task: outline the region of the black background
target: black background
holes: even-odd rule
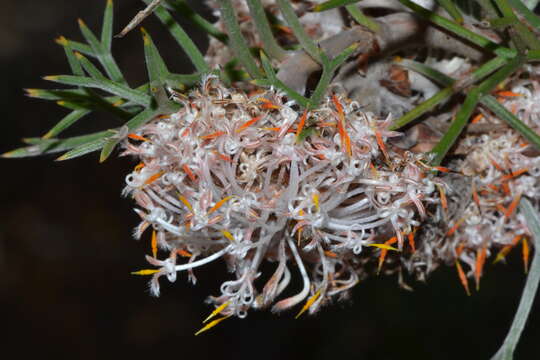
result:
[[[203,301],[208,294],[217,295],[220,283],[230,278],[221,262],[196,270],[198,286],[189,286],[183,273],[174,285],[162,280],[162,297],[153,299],[147,291],[146,278],[131,276],[129,272],[147,266],[143,255],[149,252],[149,232],[139,243],[131,238],[131,232],[138,220],[131,208],[131,200],[119,197],[125,176],[135,164],[129,159],[113,157],[104,164],[98,164],[97,154],[79,159],[56,163],[53,156],[31,159],[0,159],[0,325],[3,331],[0,354],[19,358],[63,356],[76,359],[143,358],[155,357],[263,359],[327,359],[331,358],[378,359],[488,359],[501,344],[517,307],[525,278],[518,249],[511,254],[508,265],[487,266],[480,292],[467,297],[459,282],[455,268],[441,268],[425,283],[412,282],[415,292],[399,290],[396,277],[369,279],[355,287],[351,301],[326,308],[316,316],[294,320],[295,311],[279,315],[252,311],[245,320],[229,319],[208,333],[193,337],[194,333],[211,310]],[[94,31],[98,31],[105,1],[47,0],[0,0],[0,50],[1,88],[0,153],[20,146],[20,138],[42,135],[67,112],[53,103],[26,98],[22,88],[52,87],[40,77],[69,72],[62,49],[52,41],[60,35],[81,41],[75,20],[81,16]],[[137,30],[113,43],[115,56],[131,85],[138,85],[145,81],[142,41]],[[192,71],[178,47],[154,19],[144,22],[173,71],[186,73]],[[537,300],[516,355],[517,360],[538,358],[537,343],[540,338],[540,304]],[[85,118],[66,134],[73,135],[119,125],[116,121],[103,113]],[[143,5],[135,0],[117,0],[115,4],[117,32]]]

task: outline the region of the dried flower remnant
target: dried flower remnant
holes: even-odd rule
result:
[[[272,307],[272,311],[282,311],[307,301],[305,311],[312,313],[333,299],[346,297],[349,291],[361,278],[374,271],[380,254],[396,249],[384,242],[395,236],[398,249],[404,249],[404,239],[426,217],[426,206],[440,204],[438,187],[448,187],[426,164],[429,160],[424,155],[397,152],[384,142],[401,134],[386,130],[390,119],[382,120],[361,111],[356,103],[337,95],[329,97],[317,108],[308,111],[300,110],[281,93],[271,90],[250,97],[241,91],[223,87],[215,77],[208,77],[197,90],[180,100],[183,106],[179,112],[154,119],[125,141],[125,154],[137,157],[140,163],[126,178],[125,192],[135,198],[142,221],[135,231],[137,239],[150,225],[156,232],[153,242],[161,250],[157,256],[147,256],[149,263],[157,267],[150,284],[151,293],[159,295],[159,278],[165,274],[170,281],[175,281],[177,272],[187,270],[194,282],[193,269],[223,257],[235,279],[222,283],[220,294],[209,299],[223,316],[245,317],[249,309]],[[304,284],[299,294],[283,299],[279,297],[289,285],[292,271],[296,268]],[[261,274],[259,268],[263,261],[275,262],[278,266],[272,275]],[[190,255],[187,263],[177,264],[178,254]]]

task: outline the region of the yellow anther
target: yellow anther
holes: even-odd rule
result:
[[[144,270],[134,271],[136,272],[131,272],[132,275],[139,275],[143,276],[148,275],[152,275],[160,271],[160,269],[142,269]]]
[[[232,315],[228,315],[218,319],[214,320],[206,325],[194,334],[196,336],[212,328],[224,320],[230,317]]]
[[[210,320],[220,313],[223,310],[230,304],[230,301],[228,301],[222,304],[213,311],[203,322],[204,323],[208,322]]]
[[[220,230],[223,235],[230,241],[233,243],[236,241],[234,237],[229,231],[225,230]]]
[[[181,202],[192,212],[193,212],[193,208],[189,201],[182,195],[180,194],[179,193],[178,197]]]
[[[398,249],[387,244],[384,244],[375,243],[371,244],[367,244],[366,246],[375,247],[386,250],[400,251]]]
[[[319,195],[318,193],[314,193],[312,196],[313,202],[317,211],[320,211],[319,199]]]
[[[321,289],[319,289],[314,295],[307,300],[304,306],[300,311],[295,317],[295,319],[299,318],[302,314],[310,308],[316,300],[320,297],[321,293]]]

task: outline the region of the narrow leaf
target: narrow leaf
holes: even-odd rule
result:
[[[321,51],[316,43],[311,38],[304,29],[298,18],[295,13],[293,8],[289,0],[275,0],[280,9],[285,20],[292,30],[295,36],[298,40],[304,50],[315,60],[320,63],[322,62],[320,54]]]
[[[247,0],[248,7],[254,23],[260,36],[263,47],[266,53],[267,53],[272,57],[278,60],[283,60],[286,55],[286,53],[280,46],[277,42],[271,29],[270,24],[266,15],[265,10],[260,0]]]
[[[71,45],[69,40],[66,39],[66,38],[62,36],[55,40],[59,44],[63,47],[71,69],[74,75],[80,76],[84,76],[84,73],[80,63],[79,62],[74,53]]]
[[[50,130],[42,137],[45,139],[53,138],[82,118],[91,112],[90,110],[86,110],[75,110],[68,114],[61,120]]]
[[[125,85],[106,79],[99,80],[86,77],[63,75],[56,76],[48,76],[43,79],[69,85],[84,87],[97,88],[138,104],[147,107],[151,105],[151,97],[137,90],[132,89]]]
[[[364,14],[356,5],[352,4],[353,5],[348,5],[345,7],[348,12],[355,21],[361,25],[362,25],[366,27],[375,33],[376,33],[380,30],[380,26],[379,25],[376,21],[369,17],[365,15]]]
[[[534,130],[529,127],[513,114],[497,101],[492,95],[487,95],[482,98],[481,103],[487,107],[497,115],[501,119],[505,121],[513,128],[533,144],[540,150],[540,137]]]
[[[316,5],[313,9],[314,12],[320,12],[330,10],[339,7],[344,6],[355,3],[360,1],[362,0],[330,0],[323,3]]]
[[[216,0],[220,6],[222,19],[228,32],[229,38],[229,45],[234,52],[238,60],[253,79],[261,78],[263,75],[251,53],[246,41],[243,36],[231,2],[230,0]]]
[[[181,16],[185,18],[195,25],[197,28],[215,38],[225,44],[228,43],[228,36],[224,33],[219,30],[211,23],[201,16],[196,12],[191,9],[185,0],[169,0],[168,2],[171,7]],[[148,0],[142,0],[144,1],[148,3]]]
[[[465,28],[460,25],[429,10],[409,0],[397,0],[415,12],[415,14],[453,33],[458,36],[463,38],[487,50],[492,51],[499,56],[507,58],[511,58],[516,55],[516,51],[499,45],[488,39]]]
[[[463,17],[461,13],[455,4],[454,1],[450,0],[437,0],[437,3],[444,8],[453,19],[459,24],[463,24]]]
[[[168,78],[169,74],[167,67],[162,58],[152,39],[145,29],[141,28],[143,36],[144,48],[146,65],[150,80],[151,83],[159,84],[163,83],[164,79]]]
[[[522,198],[520,204],[520,212],[525,216],[526,222],[534,242],[535,253],[532,262],[530,271],[528,275],[518,308],[511,326],[502,346],[492,358],[492,360],[511,360],[527,321],[528,317],[533,305],[535,296],[537,292],[540,281],[540,218],[538,212],[526,198]]]
[[[104,68],[110,79],[116,82],[125,84],[126,82],[109,49],[105,48],[96,37],[93,33],[81,19],[79,19],[79,25],[81,32],[86,40],[90,45],[93,51],[93,52]]]
[[[119,131],[122,132],[126,129],[128,133],[133,132],[141,126],[152,119],[160,113],[160,111],[150,108],[148,108],[138,114],[122,126]],[[109,137],[104,143],[102,147],[102,151],[100,155],[100,162],[104,162],[110,155],[118,143],[124,139],[116,134]]]
[[[100,139],[104,139],[113,134],[112,132],[108,131],[99,132],[85,135],[62,139],[46,139],[40,138],[26,139],[26,141],[33,144],[32,146],[25,147],[13,150],[2,155],[2,157],[9,158],[15,158],[35,156],[69,150],[81,145]]]
[[[159,19],[168,29],[171,34],[186,53],[197,70],[198,72],[205,73],[209,72],[210,68],[204,59],[203,55],[182,27],[177,23],[166,9],[162,6],[158,6],[154,11],[155,14]],[[144,0],[148,3],[150,1]]]
[[[266,83],[268,83],[284,91],[289,97],[295,101],[300,105],[305,108],[309,107],[309,100],[297,92],[292,89],[288,87],[278,79],[273,69],[267,56],[266,56],[262,50],[260,57],[263,68],[267,76],[268,80],[258,79],[252,82],[261,86]]]
[[[106,78],[98,68],[84,56],[80,53],[76,52],[75,55],[76,59],[77,59],[84,69],[92,78],[100,80],[106,79]],[[81,74],[82,77],[85,74]]]
[[[107,0],[104,16],[101,37],[101,41],[102,45],[106,50],[110,51],[112,42],[113,32],[113,17],[114,13],[113,8],[113,0]]]

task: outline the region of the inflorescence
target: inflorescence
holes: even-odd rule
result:
[[[381,269],[388,251],[400,251],[403,256],[414,252],[413,232],[429,215],[429,207],[440,207],[444,194],[452,191],[429,164],[426,155],[400,151],[386,145],[389,138],[398,137],[399,133],[387,130],[391,118],[382,120],[362,111],[356,103],[336,94],[329,97],[316,109],[300,111],[279,92],[272,90],[250,94],[226,88],[215,77],[211,76],[187,96],[177,94],[173,97],[184,106],[178,112],[157,118],[127,137],[124,154],[136,157],[141,161],[126,178],[125,194],[134,197],[142,221],[135,231],[135,237],[139,239],[146,228],[153,227],[152,254],[146,259],[158,269],[136,272],[142,275],[153,275],[149,285],[153,295],[159,295],[159,278],[164,275],[172,282],[176,280],[177,272],[187,271],[192,282],[196,281],[193,269],[223,257],[235,278],[222,284],[220,294],[210,299],[221,315],[245,317],[249,309],[272,307],[272,311],[282,311],[307,300],[303,310],[312,313],[335,298],[345,298],[356,283],[376,268]],[[283,299],[279,297],[291,282],[291,272],[295,266],[304,284],[299,294]],[[275,272],[269,277],[259,271],[263,261],[276,262]],[[158,248],[169,254],[162,259],[158,259]],[[179,257],[188,257],[188,262],[178,263]]]

